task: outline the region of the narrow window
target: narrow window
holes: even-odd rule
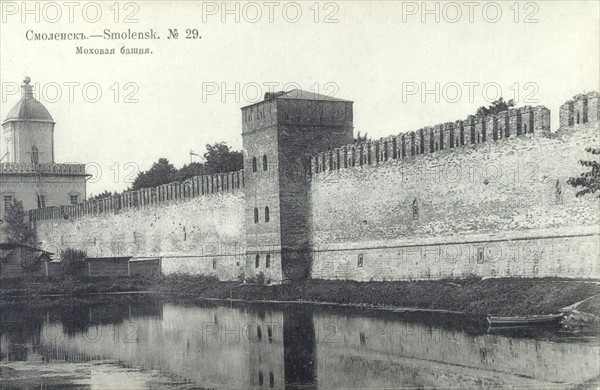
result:
[[[413,216],[413,220],[418,220],[419,218],[419,214],[418,203],[416,199],[416,197],[413,201],[412,208]]]
[[[366,337],[364,333],[363,332],[359,332],[360,345],[362,346],[366,346]]]
[[[397,159],[397,140],[398,139],[394,138],[392,140],[392,157],[393,159]]]
[[[259,268],[260,264],[260,256],[258,253],[255,258],[255,268]]]
[[[257,325],[257,338],[259,341],[262,340],[262,330],[260,326],[261,325]]]
[[[480,348],[480,357],[481,363],[487,364],[487,353],[485,348]]]
[[[78,202],[78,195],[70,195],[70,204],[77,204]]]
[[[267,171],[268,167],[268,163],[267,156],[265,155],[263,155],[263,171]]]
[[[576,123],[579,124],[580,122],[580,114],[581,113],[577,112],[576,117]]]
[[[270,213],[268,205],[266,208],[265,206],[265,212],[264,210],[265,216],[265,222],[269,222],[270,218]]]
[[[13,195],[5,195],[3,196],[4,208],[4,212],[7,212],[9,208],[13,205],[14,201]]]
[[[562,186],[559,179],[558,181],[558,178],[555,184],[555,203],[558,205],[562,205],[564,200],[563,197]]]
[[[266,257],[266,268],[270,268],[270,254],[267,254]]]
[[[263,373],[260,369],[259,371],[259,375],[258,380],[260,386],[264,385],[263,384]]]
[[[216,258],[213,258],[212,264],[212,268],[215,269],[216,269]]]
[[[254,222],[257,223],[258,223],[259,217],[258,209],[256,207],[254,210]]]
[[[43,194],[38,194],[37,197],[38,208],[45,208],[46,206],[46,196]]]
[[[267,330],[268,332],[268,341],[271,342],[273,341],[273,331],[271,326],[268,326]]]
[[[484,262],[484,248],[478,248],[477,257],[477,263],[479,264],[483,264]]]
[[[31,154],[31,158],[32,164],[38,164],[39,160],[39,155],[38,148],[34,145],[33,144]]]
[[[256,157],[253,157],[252,162],[252,167],[253,173],[256,173],[257,171],[257,161]]]
[[[274,388],[274,376],[273,372],[270,372],[269,375],[269,386],[270,388]]]
[[[358,256],[358,260],[357,265],[359,267],[363,267],[363,262],[364,256],[363,254],[359,254]]]

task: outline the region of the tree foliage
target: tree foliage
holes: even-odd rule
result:
[[[111,197],[113,194],[112,192],[105,190],[105,191],[96,195],[90,195],[89,200],[97,200]]]
[[[482,117],[492,114],[495,115],[499,113],[507,110],[510,108],[515,106],[515,103],[513,99],[506,101],[501,97],[493,102],[488,107],[482,106],[477,110],[476,115]]]
[[[238,151],[232,151],[230,147],[224,142],[220,142],[213,145],[206,144],[206,151],[203,156],[204,158],[204,164],[205,174],[224,173],[236,171],[243,168],[243,154]]]
[[[159,158],[158,162],[154,163],[152,167],[148,171],[140,172],[134,181],[132,186],[134,190],[145,188],[154,187],[176,181],[177,179],[177,169],[165,158]]]
[[[33,245],[35,242],[35,233],[27,221],[27,214],[24,209],[22,201],[16,200],[8,209],[5,214],[5,225],[3,228],[9,242],[18,244]]]
[[[588,194],[594,194],[600,190],[600,164],[598,161],[590,160],[579,160],[582,166],[591,168],[591,170],[580,174],[580,176],[568,179],[567,183],[574,187],[582,187],[582,189],[575,194],[578,197]],[[585,151],[594,155],[600,155],[600,149],[588,147]],[[598,194],[597,198],[600,198],[600,194]]]
[[[35,272],[39,271],[40,267],[41,267],[42,261],[38,253],[32,252],[28,252],[23,254],[21,261],[22,268],[28,272]]]
[[[61,261],[61,266],[63,271],[65,275],[75,277],[82,277],[85,273],[85,260],[88,254],[84,251],[71,248],[66,249],[61,251],[60,255]]]
[[[203,162],[192,162],[178,169],[165,158],[160,158],[148,171],[140,172],[134,181],[131,189],[149,188],[177,181],[182,182],[192,177],[205,174],[226,173],[239,170],[243,168],[243,154],[239,151],[234,151],[224,142],[219,142],[212,145],[206,144],[206,151],[203,155]]]

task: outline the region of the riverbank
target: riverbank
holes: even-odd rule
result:
[[[145,279],[134,279],[126,278],[41,281],[23,280],[2,281],[0,288],[0,304],[16,304],[25,300],[35,303],[51,299],[79,298],[101,293],[132,292],[149,292],[163,296],[180,297],[187,300],[215,299],[222,300],[237,300],[253,302],[302,302],[389,308],[450,311],[474,315],[514,315],[558,313],[564,307],[586,300],[577,309],[600,318],[600,284],[586,281],[563,280],[554,278],[536,279],[505,278],[427,281],[369,282],[310,280],[281,285],[241,284],[237,282],[221,282],[216,279],[198,276],[177,275]]]

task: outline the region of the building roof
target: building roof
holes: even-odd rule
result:
[[[45,251],[41,249],[35,248],[27,245],[14,243],[10,243],[4,242],[6,243],[0,243],[0,251],[5,252],[11,252],[15,249],[19,247],[29,249],[33,251],[38,252],[44,253],[49,255],[53,255],[53,253]]]
[[[303,100],[331,101],[346,102],[352,102],[344,99],[335,98],[331,96],[319,94],[311,91],[306,91],[298,89],[294,89],[289,91],[284,91],[269,93],[269,92],[265,94],[265,100],[278,99]]]
[[[33,96],[33,89],[30,83],[30,78],[26,77],[22,85],[22,97],[9,112],[3,123],[6,123],[12,121],[24,121],[41,122],[54,123],[54,121],[48,110],[45,108],[43,104],[36,100]]]

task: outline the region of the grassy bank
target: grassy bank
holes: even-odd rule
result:
[[[597,284],[577,281],[553,279],[519,279],[513,278],[399,282],[366,282],[310,280],[282,285],[252,285],[235,282],[220,282],[212,278],[179,275],[145,279],[133,279],[123,278],[113,279],[36,281],[26,280],[2,281],[0,288],[0,303],[14,303],[22,299],[35,300],[44,295],[64,294],[68,297],[79,297],[95,293],[135,291],[150,291],[166,296],[181,296],[188,300],[201,299],[231,299],[250,301],[272,301],[311,302],[436,310],[447,310],[479,315],[491,314],[506,315],[554,313],[562,308],[600,293],[600,288]],[[600,296],[583,303],[579,309],[600,316]]]

